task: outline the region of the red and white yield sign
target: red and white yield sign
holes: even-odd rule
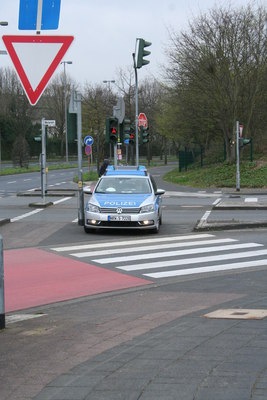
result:
[[[145,128],[147,128],[148,124],[146,115],[144,113],[140,113],[138,117],[138,127],[140,128],[142,126]]]
[[[73,36],[43,36],[4,35],[3,40],[7,50],[12,60],[25,92],[31,104],[35,105],[39,99],[60,62],[66,53],[74,38]]]

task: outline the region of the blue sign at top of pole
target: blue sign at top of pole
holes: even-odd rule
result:
[[[60,12],[60,6],[61,0],[20,0],[19,17],[19,30],[38,30],[36,31],[45,30],[53,30],[58,29]]]

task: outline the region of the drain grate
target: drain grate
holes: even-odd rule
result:
[[[267,315],[267,310],[265,309],[220,309],[213,312],[204,315],[204,317],[210,318],[225,319],[236,319],[251,320],[249,319],[259,320],[264,319]]]

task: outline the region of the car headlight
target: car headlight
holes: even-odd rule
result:
[[[148,205],[141,207],[141,213],[154,212],[155,208],[154,209],[154,204],[148,204]]]
[[[94,204],[90,203],[88,203],[88,211],[90,212],[99,213],[100,211],[99,207]]]

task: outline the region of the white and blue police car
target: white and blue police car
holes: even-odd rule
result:
[[[93,191],[85,190],[85,193],[92,194],[85,208],[85,220],[84,229],[87,234],[95,229],[102,228],[146,229],[150,229],[158,233],[162,220],[162,196],[166,191],[157,188],[155,181],[143,166],[135,167],[117,167],[109,166],[104,174],[99,179]]]

